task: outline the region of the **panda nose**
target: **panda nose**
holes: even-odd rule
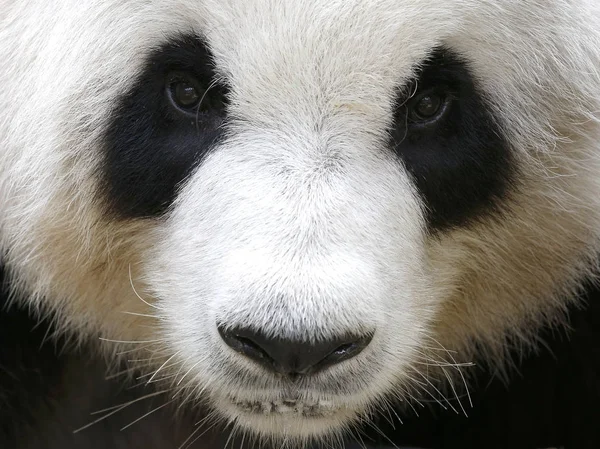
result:
[[[268,336],[261,332],[246,328],[227,328],[223,326],[218,326],[218,330],[225,343],[237,352],[258,363],[269,370],[295,378],[299,375],[311,374],[357,356],[372,340],[374,334],[367,334],[360,336],[349,336],[312,342],[304,341],[297,341]]]

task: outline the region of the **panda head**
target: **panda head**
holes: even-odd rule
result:
[[[383,404],[437,391],[437,379],[452,378],[461,362],[485,360],[500,364],[507,343],[533,341],[538,324],[557,318],[568,296],[592,270],[600,230],[599,61],[598,7],[589,2],[377,0],[267,0],[71,1],[38,1],[8,5],[0,15],[0,84],[0,249],[16,298],[54,318],[63,330],[98,340],[111,355],[130,348],[147,354],[142,368],[193,404],[206,401],[221,417],[263,437],[306,439],[342,430]]]

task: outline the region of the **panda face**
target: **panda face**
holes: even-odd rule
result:
[[[406,66],[405,81],[375,87],[362,71],[349,66],[347,76],[355,85],[321,86],[316,73],[340,68],[316,63],[320,56],[314,55],[297,67],[285,67],[292,79],[280,82],[285,93],[277,94],[272,86],[267,97],[247,100],[233,74],[216,75],[217,64],[197,36],[174,39],[155,52],[114,117],[107,148],[110,163],[105,166],[109,196],[124,217],[164,213],[157,244],[144,270],[153,297],[158,298],[165,338],[176,352],[190,358],[190,381],[208,385],[213,402],[244,425],[271,433],[282,427],[289,433],[317,432],[365,408],[367,398],[385,393],[380,387],[403,381],[412,360],[424,360],[419,351],[439,303],[432,291],[432,271],[427,266],[425,243],[427,236],[468,221],[491,210],[509,180],[510,153],[474,85],[467,63],[447,49],[433,49],[416,67]],[[194,103],[191,112],[176,99],[178,85],[170,84],[171,73],[185,74],[185,85],[197,85],[192,98],[203,96],[209,106],[202,110]],[[270,72],[271,55],[258,47],[243,65],[253,72]],[[341,98],[358,98],[368,89],[387,101],[378,106],[370,100],[344,102]],[[363,349],[354,357],[337,357],[349,345]],[[213,68],[205,71],[187,65],[197,60]],[[364,120],[380,123],[367,129]],[[150,190],[140,179],[152,179]],[[310,425],[297,419],[305,414]],[[186,181],[176,194],[179,179]],[[142,155],[147,161],[129,161]]]
[[[598,248],[600,158],[594,146],[597,136],[597,44],[575,43],[569,30],[574,26],[596,43],[597,6],[556,1],[542,7],[535,2],[426,1],[271,1],[63,2],[58,6],[34,5],[37,19],[45,17],[45,40],[21,31],[35,29],[27,6],[13,5],[0,28],[14,45],[1,47],[0,80],[14,95],[0,94],[0,138],[7,150],[0,158],[0,241],[3,257],[18,289],[70,331],[107,340],[105,347],[119,352],[125,344],[150,353],[153,374],[192,403],[207,401],[220,416],[262,436],[309,439],[343,429],[390,398],[408,399],[458,372],[459,364],[480,355],[498,359],[509,336],[529,339],[539,321],[556,315],[563,293],[575,287]],[[571,77],[575,63],[581,68],[581,80]],[[545,25],[535,33],[530,30],[538,20]],[[36,103],[25,101],[34,92]]]

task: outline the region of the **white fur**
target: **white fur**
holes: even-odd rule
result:
[[[191,399],[207,398],[220,414],[253,431],[272,436],[314,437],[341,429],[387,394],[407,397],[412,378],[426,375],[423,362],[446,362],[450,357],[431,346],[454,349],[456,361],[469,361],[483,355],[501,363],[506,341],[516,338],[531,343],[538,323],[556,318],[583,275],[593,273],[593,258],[600,248],[600,125],[600,8],[595,0],[445,0],[194,0],[144,1],[134,0],[12,0],[0,6],[0,251],[18,291],[43,313],[53,313],[62,329],[87,337],[148,343],[162,372],[175,374],[175,387],[189,390]],[[218,71],[231,82],[230,136],[204,161],[185,184],[167,218],[112,222],[104,213],[96,175],[105,124],[118,95],[128,89],[150,51],[167,37],[188,31],[204,36],[215,54]],[[519,180],[497,216],[433,239],[426,234],[421,204],[407,173],[384,144],[396,92],[431,48],[440,43],[466,56],[514,151]],[[373,343],[358,357],[330,369],[295,391],[228,349],[216,333],[216,323],[251,324],[278,335],[316,339],[351,331],[376,331]],[[233,403],[263,402],[266,415],[248,414]],[[342,378],[346,394],[330,394],[321,386]],[[321,416],[303,418],[297,410],[315,406]],[[473,354],[472,340],[481,342],[486,354]],[[105,344],[110,355],[123,345]],[[284,399],[296,400],[297,407],[284,406]]]

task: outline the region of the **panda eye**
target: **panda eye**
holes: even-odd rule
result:
[[[408,108],[408,115],[409,121],[415,124],[428,124],[439,121],[444,116],[448,110],[448,106],[450,102],[450,97],[446,94],[435,89],[431,89],[416,95],[409,101]]]
[[[201,105],[200,102],[204,103],[204,97],[207,91],[195,77],[187,73],[177,72],[168,75],[167,80],[167,94],[173,105],[184,112],[189,113],[196,113],[200,105],[202,110],[206,110],[210,108],[210,104],[205,104]]]

